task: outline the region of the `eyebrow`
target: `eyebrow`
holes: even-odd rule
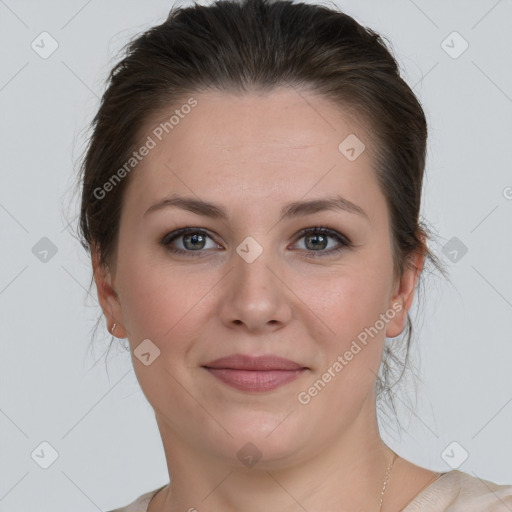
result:
[[[367,213],[358,205],[340,196],[330,198],[326,198],[292,202],[286,205],[282,210],[280,220],[290,219],[308,215],[323,211],[328,211],[339,210],[362,216],[369,220]],[[228,216],[225,210],[221,207],[215,204],[191,197],[186,197],[175,194],[154,204],[146,210],[142,217],[144,217],[150,213],[171,207],[177,207],[197,214],[215,219],[223,220],[227,220]]]

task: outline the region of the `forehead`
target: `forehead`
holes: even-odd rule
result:
[[[161,197],[167,192],[179,191],[205,198],[233,197],[234,190],[245,201],[257,201],[262,204],[271,199],[279,202],[295,200],[307,194],[319,196],[336,191],[354,201],[365,202],[362,195],[379,194],[368,149],[370,143],[361,124],[357,124],[336,105],[324,97],[289,87],[262,93],[255,92],[239,94],[211,91],[192,94],[168,109],[149,118],[141,133],[140,141],[152,140],[154,146],[137,166],[127,191],[134,204],[142,206]],[[340,149],[340,144],[347,140],[352,141],[351,137],[367,147],[356,159],[349,159]]]
[[[327,147],[337,150],[336,141],[357,130],[363,138],[362,127],[352,121],[354,114],[334,103],[322,96],[290,87],[284,87],[268,92],[233,93],[214,91],[203,92],[185,97],[172,108],[152,115],[145,124],[143,135],[153,134],[158,146],[150,157],[162,156],[162,149],[172,149],[168,146],[173,143],[178,147],[183,142],[189,142],[204,152],[214,149],[217,156],[219,149],[260,152],[263,148],[270,149],[274,146],[281,149],[289,149],[289,157],[299,157],[303,152],[316,147]],[[179,148],[175,146],[175,157],[179,156]],[[196,106],[188,107],[193,102]],[[188,158],[195,156],[189,153]],[[208,146],[202,143],[208,141]]]

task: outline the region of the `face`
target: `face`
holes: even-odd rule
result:
[[[364,132],[324,98],[285,87],[264,95],[204,92],[193,96],[198,103],[159,141],[152,130],[172,113],[150,120],[144,142],[149,134],[156,144],[134,170],[124,196],[115,269],[103,277],[95,274],[100,301],[110,324],[117,321],[116,336],[129,338],[135,372],[145,395],[153,407],[163,436],[197,447],[198,452],[231,461],[245,444],[251,441],[263,454],[262,462],[298,460],[312,454],[358,422],[363,429],[375,412],[374,389],[385,337],[397,336],[402,330],[411,301],[418,273],[407,270],[399,280],[394,280],[388,209],[374,173]],[[212,361],[233,354],[278,356],[298,363],[304,370],[294,372],[294,378],[272,389],[240,389],[226,383],[203,366]],[[350,134],[354,133],[367,147],[354,161],[337,147]],[[154,206],[171,197],[211,203],[212,208],[188,202]],[[146,365],[136,354],[143,351]]]

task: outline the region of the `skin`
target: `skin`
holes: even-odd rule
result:
[[[370,147],[363,130],[326,99],[310,92],[282,88],[262,95],[254,92],[238,95],[209,91],[192,95],[199,103],[138,165],[125,192],[115,263],[111,270],[100,267],[93,255],[93,265],[99,300],[109,326],[117,322],[115,336],[129,339],[135,372],[145,396],[154,409],[165,452],[171,484],[158,493],[150,503],[149,512],[208,511],[377,511],[386,470],[394,454],[380,438],[376,418],[375,383],[386,338],[402,333],[424,260],[423,252],[411,258],[414,267],[394,277],[388,210],[366,150],[354,161],[349,161],[337,147],[352,132]],[[241,392],[220,382],[202,367],[207,362],[233,353],[274,354],[299,362],[309,369],[292,382],[268,392]],[[437,475],[398,457],[392,470],[382,511],[400,510]],[[298,393],[307,390],[350,346],[364,328],[372,325],[395,304],[403,308],[306,406],[298,402]],[[368,217],[340,210],[324,211],[280,221],[280,211],[288,202],[331,197],[337,193],[364,209]],[[226,210],[227,220],[214,219],[173,206],[144,215],[146,209],[173,192],[215,203]],[[188,225],[208,232],[209,238],[185,244],[183,236],[172,244],[192,255],[176,255],[160,244],[165,235]],[[328,251],[341,245],[332,236],[313,249],[314,234],[298,236],[299,230],[316,226],[328,227],[346,237],[354,244],[334,254]],[[254,238],[264,250],[256,260],[249,264],[235,250],[248,235]],[[160,350],[160,355],[147,367],[132,352],[147,338]],[[242,464],[236,454],[249,441],[263,454],[251,469]],[[149,119],[146,134],[167,115]]]

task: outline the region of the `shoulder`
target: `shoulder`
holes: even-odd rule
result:
[[[109,511],[110,512],[146,512],[150,501],[157,492],[164,488],[167,484],[159,488],[148,492],[140,496],[133,502],[125,506]]]
[[[502,485],[476,477],[464,472],[454,470],[443,474],[428,487],[421,492],[402,512],[512,512],[512,485]]]

